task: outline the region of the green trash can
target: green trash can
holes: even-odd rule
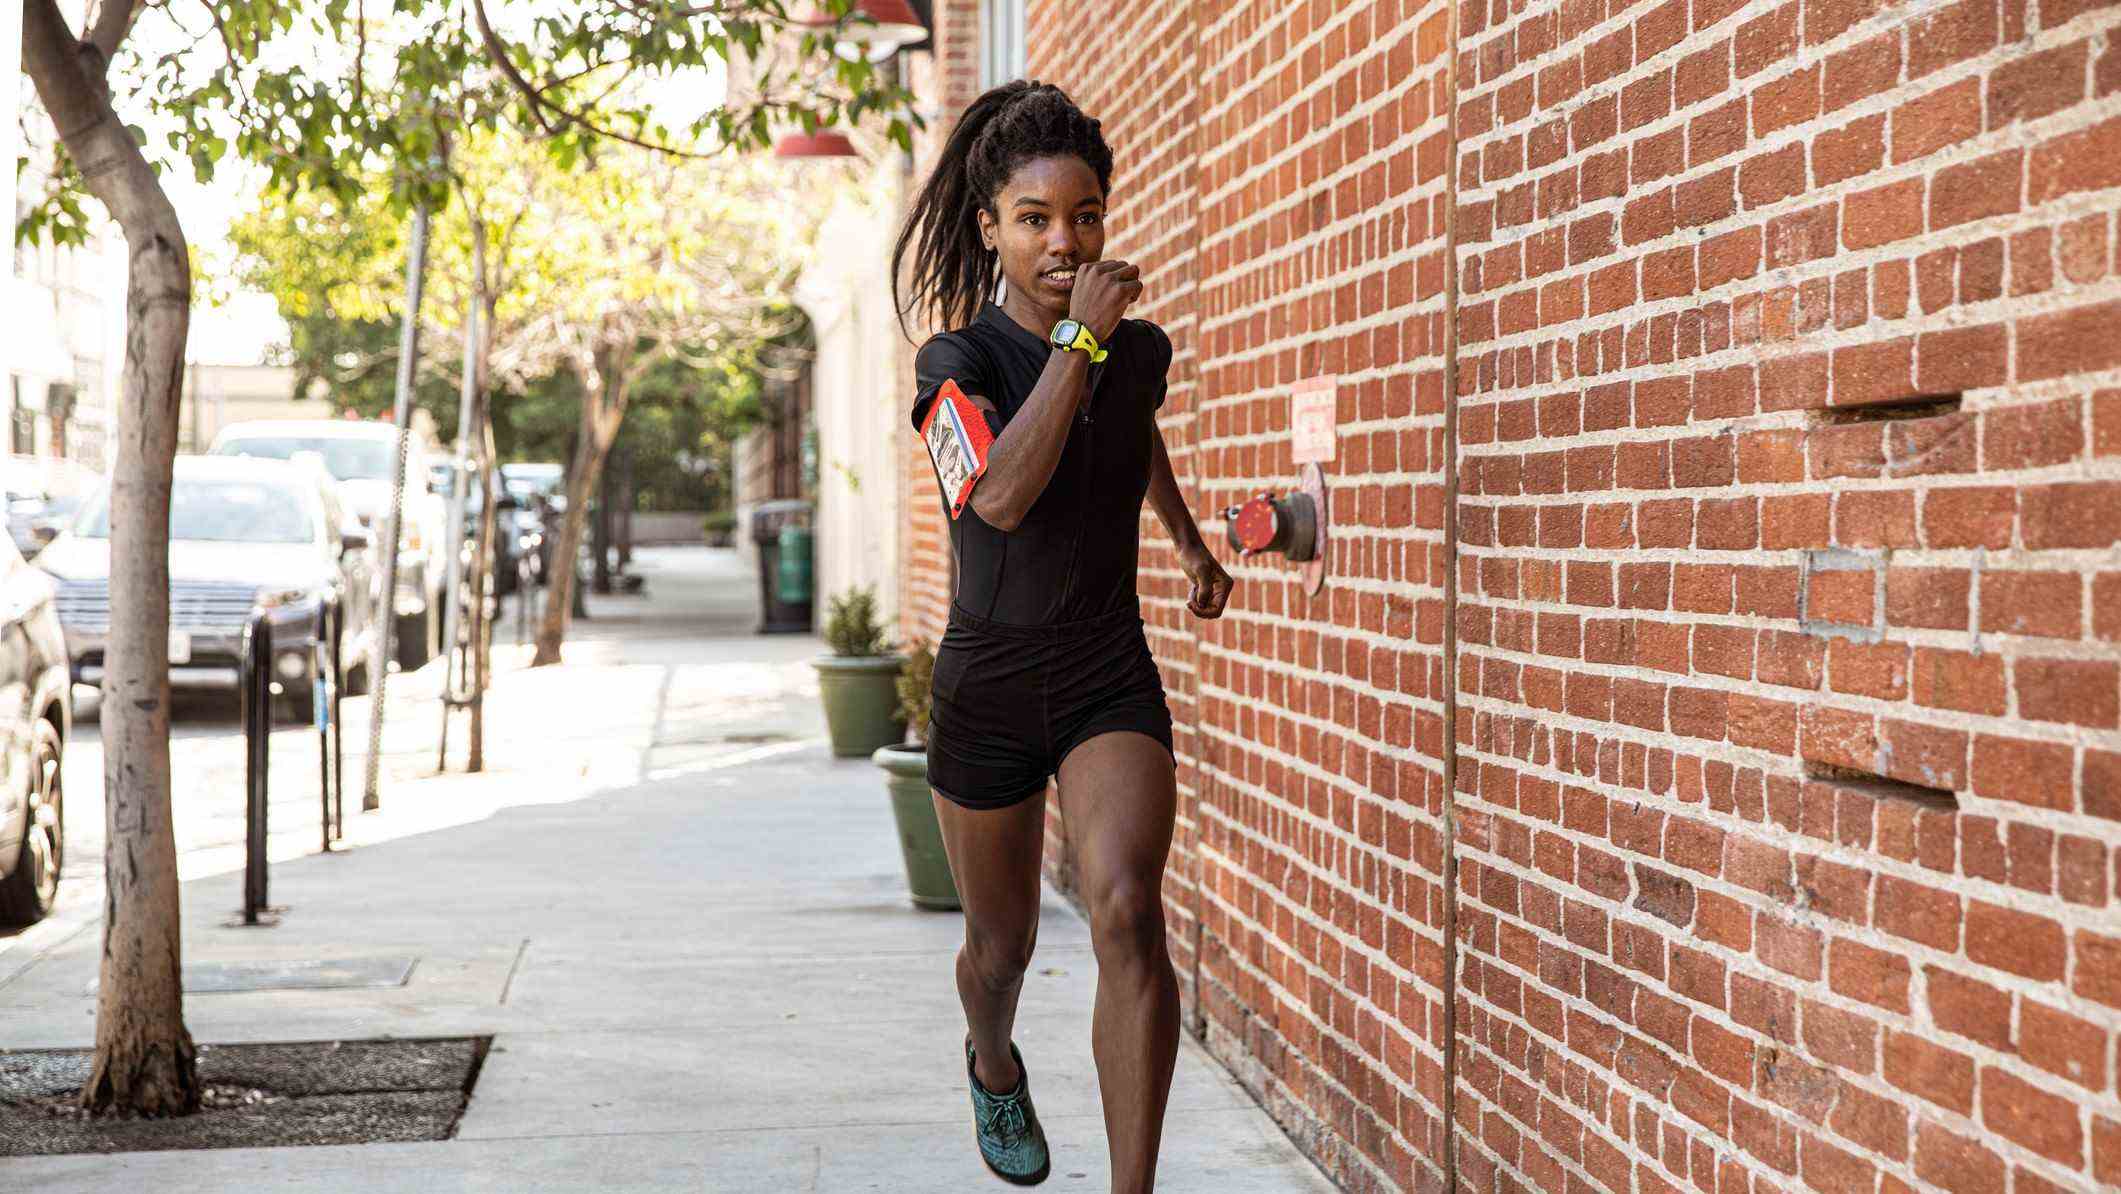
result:
[[[807,524],[813,512],[809,501],[783,498],[758,504],[751,512],[751,537],[757,552],[761,620],[759,634],[809,633],[813,627],[812,540]],[[782,593],[792,591],[799,593],[796,599],[784,599]],[[788,531],[798,528],[801,534],[789,536]]]
[[[813,556],[813,539],[809,528],[798,523],[789,522],[780,529],[778,537],[778,556],[776,570],[776,599],[786,605],[809,605],[812,600]]]

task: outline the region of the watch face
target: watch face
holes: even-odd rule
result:
[[[1063,346],[1072,345],[1082,332],[1080,323],[1072,319],[1063,319],[1054,326],[1050,339],[1052,343]]]

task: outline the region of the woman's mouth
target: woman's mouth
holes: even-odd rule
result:
[[[1047,271],[1039,275],[1042,281],[1054,289],[1065,291],[1072,290],[1078,267],[1066,267]]]

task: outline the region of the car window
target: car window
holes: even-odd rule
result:
[[[247,436],[225,440],[215,446],[213,455],[258,457],[287,460],[301,452],[313,452],[320,456],[327,471],[337,480],[389,480],[393,471],[392,445],[388,440],[374,439],[291,435],[287,436]]]
[[[314,542],[318,536],[316,507],[296,490],[280,485],[253,481],[177,479],[171,491],[170,536],[172,540],[290,544]],[[75,527],[76,534],[86,538],[109,538],[108,491],[83,511]]]

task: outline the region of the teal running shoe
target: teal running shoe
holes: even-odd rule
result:
[[[974,1051],[968,1035],[964,1046],[975,1121],[976,1138],[984,1162],[995,1175],[1014,1185],[1028,1186],[1042,1183],[1050,1174],[1050,1153],[1028,1092],[1028,1072],[1013,1041],[1009,1049],[1020,1070],[1016,1089],[1002,1096],[988,1091],[978,1080],[974,1066]]]

